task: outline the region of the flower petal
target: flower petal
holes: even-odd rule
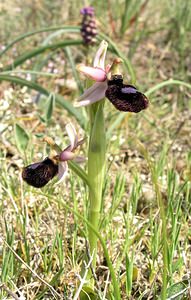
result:
[[[68,165],[66,161],[61,161],[63,162],[59,162],[58,169],[58,178],[59,180],[55,183],[56,185],[61,183],[65,178],[67,174],[68,170]]]
[[[61,152],[59,158],[60,161],[66,161],[74,159],[75,155],[73,152],[66,150],[65,150]]]
[[[98,49],[94,59],[93,66],[97,68],[101,68],[101,69],[105,70],[105,60],[108,44],[107,42],[103,40],[100,44],[99,49]]]
[[[80,97],[78,101],[81,101],[79,102],[74,103],[74,106],[77,107],[86,106],[96,102],[104,98],[105,97],[105,93],[107,89],[107,81],[103,81],[105,82],[97,82],[83,93]]]
[[[73,123],[68,123],[65,127],[69,138],[70,140],[70,149],[67,149],[71,151],[76,148],[78,141],[78,139],[76,131],[73,125],[71,124]]]
[[[105,81],[107,77],[106,74],[106,73],[103,69],[96,67],[92,67],[86,66],[82,64],[81,64],[77,66],[77,70],[86,76],[90,78],[95,81],[100,82]]]

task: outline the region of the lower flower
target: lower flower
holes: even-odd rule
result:
[[[85,139],[79,140],[78,139],[75,129],[71,123],[66,125],[66,129],[68,136],[70,140],[70,145],[63,150],[59,150],[61,149],[56,145],[52,139],[48,138],[45,139],[48,144],[58,153],[52,158],[47,157],[42,161],[35,163],[29,165],[23,168],[22,175],[23,180],[33,187],[40,188],[44,186],[52,179],[57,175],[58,177],[58,184],[64,179],[67,174],[68,169],[68,165],[67,161],[75,159],[78,161],[81,161],[81,157],[76,156],[74,153],[79,146],[83,144],[84,140]]]

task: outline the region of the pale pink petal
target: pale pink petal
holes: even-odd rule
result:
[[[87,77],[88,77],[95,81],[100,82],[105,81],[107,77],[105,72],[104,69],[103,69],[96,67],[95,68],[93,67],[86,66],[82,64],[81,64],[77,66],[77,70],[83,74]]]
[[[58,179],[59,179],[56,183],[56,184],[60,184],[65,178],[67,174],[68,170],[68,166],[67,162],[63,161],[61,162],[59,162],[58,169]]]
[[[75,156],[75,154],[74,153],[70,151],[65,150],[61,152],[59,158],[60,161],[65,161],[72,160]]]
[[[104,98],[105,97],[105,93],[107,88],[107,81],[103,81],[105,82],[97,82],[83,93],[80,97],[78,101],[81,101],[79,102],[74,103],[74,106],[77,107],[86,106],[96,102]]]
[[[108,44],[107,42],[103,40],[100,44],[100,45],[95,56],[93,66],[97,68],[101,68],[101,69],[105,70],[105,60]]]
[[[70,140],[70,151],[71,151],[76,148],[78,141],[78,139],[76,131],[73,125],[71,124],[73,123],[68,123],[65,127],[69,138]]]

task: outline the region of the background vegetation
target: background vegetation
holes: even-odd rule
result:
[[[108,168],[104,191],[104,207],[102,212],[100,230],[115,269],[123,299],[161,299],[161,290],[164,284],[163,269],[167,272],[167,299],[190,299],[190,273],[191,261],[190,248],[191,234],[190,230],[191,194],[191,87],[189,83],[191,75],[191,58],[190,54],[191,36],[191,8],[189,0],[133,1],[79,1],[41,0],[35,1],[9,0],[0,3],[0,36],[1,44],[0,79],[1,83],[0,94],[0,222],[0,299],[73,299],[80,280],[79,274],[84,254],[87,250],[86,243],[87,229],[85,224],[78,214],[87,218],[88,194],[85,186],[72,171],[63,184],[56,186],[52,182],[42,189],[38,190],[28,186],[21,179],[22,166],[38,161],[47,156],[50,150],[43,142],[43,137],[50,136],[63,147],[68,143],[63,126],[70,120],[74,123],[81,137],[86,136],[88,125],[87,111],[83,109],[74,110],[72,104],[83,90],[83,78],[76,72],[75,65],[86,61],[87,53],[92,59],[103,35],[109,39],[110,52],[106,59],[110,63],[113,56],[121,56],[125,60],[123,71],[125,80],[135,85],[150,98],[150,107],[138,115],[118,112],[107,102],[105,108],[108,145]],[[79,29],[81,18],[79,10],[86,5],[93,5],[95,9],[99,34],[96,45],[88,48],[81,44]],[[96,275],[98,292],[100,299],[115,299],[109,271],[101,245],[99,243]],[[163,252],[164,221],[166,225],[167,240],[166,257]],[[26,33],[51,27],[55,29],[34,34],[23,38]],[[82,155],[87,156],[87,143],[81,149]],[[165,206],[164,216],[161,215],[161,202]],[[12,43],[17,37],[22,37],[19,41]],[[64,26],[71,26],[68,30]]]

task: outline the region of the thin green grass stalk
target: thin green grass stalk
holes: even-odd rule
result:
[[[20,74],[32,74],[37,75],[42,77],[43,76],[48,77],[52,77],[54,78],[59,76],[61,75],[44,72],[31,70],[24,70],[20,69],[22,70],[14,70],[2,72],[1,71],[0,75],[5,75]]]
[[[73,57],[70,47],[65,47],[65,52],[67,56],[69,62],[72,70],[73,76],[77,84],[79,92],[82,94],[83,93],[83,89],[79,76],[78,72],[77,72],[75,63]]]
[[[56,295],[60,298],[60,296],[58,292],[54,289],[52,285],[48,283],[35,272],[30,266],[26,264],[24,260],[19,256],[9,244],[6,240],[0,239],[0,241],[4,242],[4,243],[6,246],[14,256],[17,259],[30,271],[33,275],[39,279],[39,281],[46,285],[50,290],[52,293]]]
[[[88,156],[88,177],[90,182],[89,195],[90,200],[88,220],[93,226],[99,232],[100,214],[102,199],[103,185],[105,169],[105,163],[106,141],[105,132],[104,115],[103,111],[104,101],[96,103],[90,107],[90,136]],[[97,244],[97,237],[90,227],[88,230],[88,238],[90,250],[90,255],[94,254],[93,258],[92,263],[94,270],[96,266]]]
[[[166,86],[173,85],[181,85],[186,87],[190,89],[191,89],[191,84],[187,83],[183,81],[171,79],[164,81],[154,86],[148,90],[145,94],[146,96],[150,96],[153,93],[162,88]]]
[[[93,234],[94,233],[96,235],[100,242],[102,246],[105,258],[107,262],[107,265],[110,271],[112,284],[113,284],[114,294],[115,300],[121,300],[119,283],[115,274],[115,271],[107,249],[107,247],[104,240],[99,232],[99,231],[96,230],[91,222],[90,222],[79,213],[77,212],[68,205],[65,203],[63,199],[61,199],[62,204],[67,210],[71,211],[79,218],[85,223],[87,224],[88,228],[90,228]],[[45,195],[48,197],[50,197],[50,195]],[[52,196],[51,197],[52,199]],[[57,202],[57,199],[56,200]]]
[[[81,85],[80,87],[80,81],[78,75],[76,71],[75,64],[74,64],[72,55],[70,55],[70,48],[69,50],[66,46],[66,50],[65,51],[68,57],[70,64],[71,65],[73,74],[75,79],[78,79],[78,81],[76,80],[78,87],[82,94],[83,90]],[[63,30],[60,30],[55,32],[54,32],[49,35],[44,40],[42,43],[42,46],[46,46],[52,43],[52,40],[56,38],[67,31]],[[40,71],[46,63],[47,61],[47,59],[44,59],[44,55],[42,54],[41,54],[36,61],[34,66],[34,70]],[[32,80],[35,81],[35,76],[33,76]],[[54,53],[56,51],[55,49]],[[80,34],[80,29],[79,32]],[[48,57],[50,56],[49,54]],[[67,52],[67,48],[68,50]],[[52,52],[51,54],[53,54]]]
[[[168,257],[169,261],[168,265],[169,267],[169,277],[171,285],[173,282],[173,274],[175,270],[175,264],[173,264],[174,255],[178,245],[178,238],[180,233],[181,227],[181,223],[183,222],[180,222],[181,218],[181,209],[183,198],[182,200],[181,193],[184,188],[185,184],[184,182],[183,186],[178,187],[178,177],[177,173],[175,173],[173,169],[168,172],[168,182],[167,187],[168,185],[168,197],[169,203],[168,208],[168,217],[171,221],[171,227],[169,243],[170,243],[169,248],[169,253]]]
[[[120,204],[123,196],[124,196],[125,187],[126,179],[124,175],[125,174],[119,173],[116,178],[114,187],[113,194],[111,202],[111,207],[108,218],[110,219],[107,221],[111,222],[112,218],[113,220],[114,215]]]
[[[18,37],[7,45],[0,53],[0,57],[4,54],[12,47],[17,43],[33,35],[45,32],[55,31],[60,30],[62,30],[62,32],[79,33],[80,31],[80,27],[78,26],[53,26],[55,27],[50,27],[41,29],[26,33]]]
[[[163,270],[162,279],[163,279],[162,283],[161,300],[166,300],[167,292],[167,286],[168,266],[168,254],[167,233],[167,223],[166,218],[165,205],[164,205],[161,193],[159,186],[157,173],[154,165],[150,158],[150,157],[147,151],[143,145],[143,144],[138,141],[139,146],[142,153],[148,164],[151,174],[152,182],[154,186],[157,200],[158,206],[160,210],[160,217],[162,221],[162,235],[163,255]]]
[[[22,86],[26,86],[31,89],[35,90],[46,96],[49,96],[50,94],[51,93],[40,85],[34,82],[26,80],[22,78],[15,76],[5,75],[1,75],[0,73],[0,81],[6,81],[14,83]],[[64,107],[68,112],[69,113],[74,116],[81,126],[83,128],[85,128],[85,123],[80,112],[76,109],[74,108],[72,104],[64,99],[61,95],[57,94],[55,94],[55,99],[57,103],[58,104],[62,107]]]
[[[66,47],[67,46],[72,46],[82,45],[84,41],[80,40],[64,40],[64,41],[49,45],[42,46],[34,49],[34,50],[28,52],[20,56],[12,63],[7,66],[4,67],[2,71],[6,71],[11,70],[22,64],[27,60],[32,58],[46,51],[48,51]]]
[[[99,240],[103,250],[105,259],[106,259],[107,265],[109,269],[111,276],[111,282],[113,286],[113,291],[114,299],[117,300],[121,300],[119,282],[115,274],[115,270],[114,268],[108,252],[106,244],[103,238],[99,232],[94,227],[82,214],[74,210],[74,208],[69,205],[68,206],[62,197],[60,197],[59,200],[63,207],[70,212],[72,212],[72,213],[86,224],[88,228],[90,227],[92,231],[97,237]],[[35,192],[37,196],[43,195],[41,196],[46,197],[52,201],[54,200],[55,204],[58,204],[58,197],[53,195],[49,193],[44,193],[42,194],[38,192],[34,191],[34,194]]]
[[[121,24],[120,33],[121,37],[123,37],[130,23],[132,17],[135,17],[136,19],[136,16],[140,10],[143,3],[139,0],[125,0],[125,2],[124,13],[121,19]]]
[[[134,252],[133,249],[131,255],[126,254],[126,287],[127,295],[130,296],[131,294],[132,289],[133,275],[133,270],[134,256]]]

